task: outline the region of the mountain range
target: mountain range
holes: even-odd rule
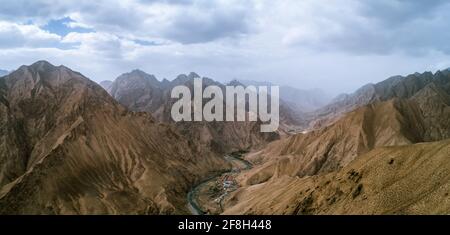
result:
[[[405,77],[399,76],[391,77],[381,82],[374,84],[367,84],[351,94],[344,94],[337,97],[325,106],[313,112],[309,113],[307,118],[310,124],[310,128],[316,128],[331,123],[339,118],[341,115],[353,110],[364,105],[376,102],[385,101],[394,98],[401,98],[405,99],[410,98],[423,88],[434,85],[448,94],[449,90],[448,77],[449,70],[442,70],[444,71],[439,71],[434,74],[430,72],[418,73],[412,74]]]
[[[0,79],[0,150],[0,214],[149,214],[186,213],[183,191],[187,191],[190,185],[213,173],[228,168],[227,164],[210,151],[200,148],[193,142],[182,135],[170,125],[159,123],[149,114],[141,112],[131,112],[117,102],[101,87],[82,75],[63,66],[56,67],[42,60],[29,66],[23,66],[7,76]]]
[[[287,103],[291,108],[297,112],[302,113],[313,111],[324,106],[330,102],[331,98],[323,91],[319,89],[300,89],[293,87],[283,85],[285,86],[279,86],[280,94],[280,99]],[[261,82],[249,80],[237,80],[241,83],[247,86],[251,85],[256,86],[272,86],[276,84],[268,82]]]
[[[83,75],[64,66],[55,66],[45,61],[39,61],[31,65],[22,66],[0,79],[0,214],[192,214],[192,203],[197,196],[202,202],[212,199],[208,205],[214,213],[233,214],[448,214],[450,210],[450,70],[391,77],[379,83],[366,85],[351,94],[341,95],[330,101],[319,90],[307,91],[282,86],[280,106],[280,129],[271,133],[260,133],[259,122],[175,122],[171,119],[170,110],[174,100],[169,97],[173,86],[185,85],[192,90],[194,78],[200,77],[197,73],[181,74],[171,81],[157,78],[140,70],[124,73],[112,81],[104,81],[98,84]],[[233,80],[225,84],[203,77],[203,86],[215,85],[223,89],[227,85],[262,85],[266,83]],[[232,190],[221,191],[222,179],[233,185]],[[213,186],[199,189],[207,181]],[[220,202],[220,210],[212,207]]]
[[[261,150],[247,155],[246,159],[254,163],[255,167],[239,176],[239,181],[243,186],[230,197],[226,213],[273,214],[322,214],[349,214],[444,213],[450,206],[447,193],[450,185],[449,139],[450,135],[450,70],[434,73],[415,74],[404,77],[394,77],[374,85],[365,86],[351,95],[337,98],[334,102],[319,110],[316,115],[323,118],[328,122],[304,134],[297,134],[270,144]]]
[[[171,117],[171,107],[176,100],[170,97],[170,92],[174,86],[185,85],[193,92],[193,84],[194,78],[201,78],[198,74],[192,72],[187,75],[181,74],[171,81],[164,79],[160,81],[154,76],[146,73],[140,70],[134,70],[121,75],[112,82],[106,81],[100,82],[104,89],[108,91],[117,101],[131,110],[150,113],[154,117],[161,122],[174,124],[187,138],[195,140],[210,149],[220,154],[243,150],[248,151],[252,149],[260,147],[278,138],[290,130],[300,126],[302,122],[300,117],[296,116],[289,106],[282,103],[280,106],[280,111],[281,127],[279,132],[275,133],[261,133],[259,129],[260,122],[181,122],[175,123]],[[244,85],[236,81],[228,84],[223,84],[209,78],[203,77],[203,90],[206,86],[213,85],[220,87],[224,91],[226,85]],[[206,103],[207,99],[203,101]]]

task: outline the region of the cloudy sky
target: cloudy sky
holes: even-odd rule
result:
[[[162,78],[173,79],[177,74],[193,71],[220,81],[227,81],[234,78],[261,81],[270,81],[302,88],[321,88],[332,93],[350,92],[364,84],[382,80],[392,75],[404,75],[418,71],[434,71],[450,67],[450,2],[441,0],[366,0],[362,1],[348,0],[325,1],[313,0],[216,0],[97,0],[68,0],[64,1],[50,0],[0,0],[0,68],[9,70],[44,59],[56,65],[63,64],[82,73],[95,81],[112,80],[122,73],[138,68]]]

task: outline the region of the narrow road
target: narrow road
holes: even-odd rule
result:
[[[199,195],[200,189],[205,186],[209,183],[215,181],[223,175],[229,173],[233,172],[233,169],[221,173],[206,179],[195,186],[188,192],[187,197],[188,204],[187,206],[192,215],[202,215],[206,214],[201,208],[199,204],[197,199]],[[251,169],[253,165],[249,162],[241,158],[229,155],[227,155],[223,158],[227,161],[233,166],[238,166],[236,167],[231,167],[235,169],[237,168],[239,171]]]

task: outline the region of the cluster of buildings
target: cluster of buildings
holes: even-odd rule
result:
[[[225,196],[230,192],[235,190],[239,187],[235,178],[232,174],[224,174],[224,175],[219,178],[218,177],[217,184],[221,185],[224,192],[225,193],[221,194],[218,198],[217,197],[214,201],[220,205]]]

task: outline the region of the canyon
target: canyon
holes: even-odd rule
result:
[[[315,93],[297,94],[300,90],[280,96],[280,126],[275,132],[260,132],[261,121],[225,122],[213,121],[177,122],[171,118],[171,109],[176,100],[171,97],[171,89],[182,84],[192,91],[198,74],[192,72],[187,75],[181,74],[171,81],[157,78],[140,70],[136,70],[123,74],[112,81],[104,81],[98,84],[65,66],[55,66],[45,61],[39,61],[31,65],[23,66],[0,78],[0,214],[192,214],[192,202],[204,214],[448,214],[450,210],[450,71],[427,72],[389,78],[379,83],[366,85],[351,94],[340,95],[327,104]],[[226,86],[255,85],[254,82],[233,80],[226,85],[204,76],[202,88],[213,85],[224,91]],[[204,97],[204,105],[210,99]]]

